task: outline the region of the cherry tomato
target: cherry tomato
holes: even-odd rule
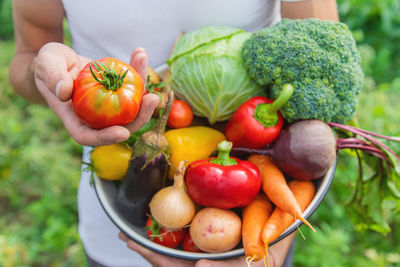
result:
[[[183,240],[182,244],[183,250],[190,252],[204,252],[201,250],[196,246],[191,238],[190,233],[190,231],[187,231]]]
[[[182,241],[185,235],[186,229],[186,228],[175,230],[167,229],[163,227],[150,216],[149,217],[146,223],[145,229],[148,237],[154,242],[161,245],[172,248],[176,248]]]
[[[193,119],[193,114],[192,110],[188,104],[181,100],[174,100],[171,109],[168,119],[167,124],[170,128],[181,128],[189,126],[192,123]]]
[[[91,162],[94,172],[101,178],[107,180],[118,180],[123,179],[127,171],[132,152],[133,151],[123,144],[111,144],[113,145],[99,146],[94,149],[91,154]]]
[[[139,110],[144,90],[144,84],[139,74],[128,64],[116,59],[108,57],[88,64],[81,70],[74,81],[74,87],[72,97],[72,105],[75,112],[80,119],[92,128],[99,129],[114,125],[124,125],[133,121]]]

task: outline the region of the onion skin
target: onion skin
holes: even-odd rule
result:
[[[188,161],[181,161],[174,177],[174,185],[166,187],[157,192],[153,197],[149,205],[151,214],[158,223],[166,228],[173,229],[181,229],[191,222],[195,213],[195,207],[194,203],[186,192],[184,185],[185,165]]]
[[[336,138],[331,128],[325,123],[319,120],[304,120],[292,124],[283,131],[274,144],[272,157],[275,164],[283,171],[294,178],[301,180],[312,180],[317,179],[325,175],[334,162],[337,149]]]
[[[180,229],[184,227],[189,224],[194,216],[195,212],[195,206],[193,202],[184,190],[184,188],[180,189],[169,186],[161,190],[154,195],[149,205],[151,214],[158,223],[163,226],[170,229]]]

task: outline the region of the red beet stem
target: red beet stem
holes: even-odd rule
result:
[[[337,141],[338,144],[368,144],[367,142],[358,138],[352,137],[350,138],[338,138]]]
[[[231,151],[232,153],[236,153],[253,154],[264,155],[269,156],[273,156],[273,149],[256,149],[241,147],[233,147]]]
[[[397,160],[400,161],[400,157],[388,147],[384,144],[375,138],[371,137],[369,133],[365,133],[359,129],[355,127],[347,125],[340,124],[338,123],[331,122],[327,124],[331,126],[331,127],[335,127],[346,131],[351,132],[360,136],[364,138],[374,144],[383,148],[396,157]],[[384,138],[385,139],[389,140],[390,139]],[[375,136],[377,135],[375,134],[374,134]]]
[[[349,127],[353,127],[352,128],[369,135],[374,136],[391,141],[400,142],[400,137],[395,137],[382,135],[377,133],[371,132],[364,129],[359,128],[352,126]]]
[[[382,151],[377,148],[373,146],[366,146],[359,144],[348,144],[346,145],[338,145],[338,148],[341,149],[347,149],[345,148],[352,149],[358,149],[363,151],[380,158],[386,161],[388,161],[387,157],[385,155]]]

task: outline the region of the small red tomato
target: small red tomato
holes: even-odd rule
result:
[[[79,73],[74,81],[74,87],[72,97],[72,105],[75,112],[80,119],[92,128],[99,129],[114,125],[124,125],[133,121],[139,111],[144,89],[144,84],[139,74],[128,64],[116,59],[108,57],[87,64]]]
[[[187,231],[183,240],[182,244],[183,250],[190,252],[204,252],[198,248],[194,243],[191,237],[190,232],[191,231]]]
[[[167,124],[170,128],[181,128],[189,126],[192,123],[193,119],[193,112],[189,105],[183,101],[181,100],[174,100],[171,109],[168,119]]]
[[[148,237],[154,242],[161,245],[172,248],[176,248],[182,241],[185,235],[186,229],[186,228],[175,230],[167,229],[163,227],[156,221],[150,216],[147,221],[146,224],[145,229]]]

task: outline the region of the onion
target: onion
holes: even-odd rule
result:
[[[174,185],[166,187],[162,189],[154,195],[149,205],[151,214],[158,223],[163,226],[170,229],[179,229],[184,227],[190,223],[194,216],[195,212],[195,207],[194,203],[185,191],[184,183],[185,165],[186,161],[181,161],[174,177]]]

